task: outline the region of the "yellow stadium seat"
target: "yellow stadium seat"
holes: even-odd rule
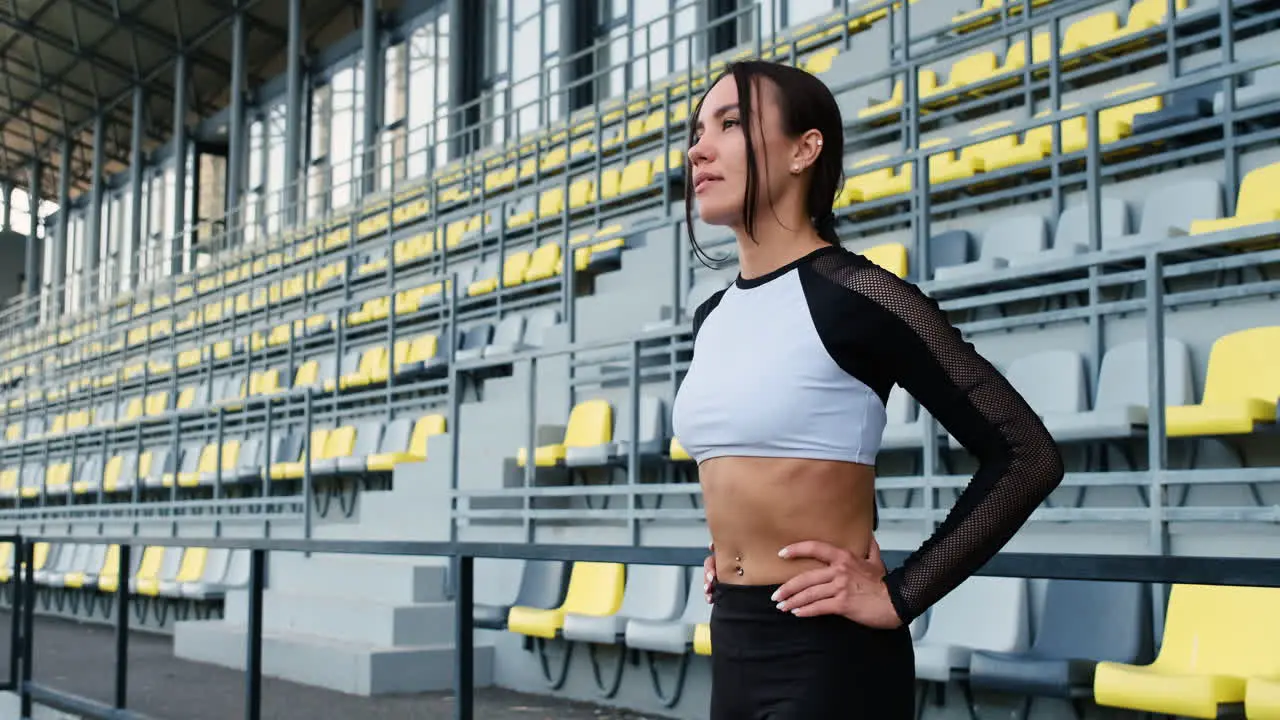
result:
[[[573,182],[569,188],[569,205],[570,209],[579,209],[587,206],[595,201],[594,183],[591,178],[582,178]]]
[[[311,431],[307,449],[305,449],[298,460],[272,464],[270,474],[271,480],[280,480],[303,479],[306,468],[306,459],[309,453],[312,464],[323,458],[325,444],[331,429],[317,428]]]
[[[565,615],[569,613],[592,616],[607,616],[615,614],[621,606],[625,582],[625,566],[619,563],[574,562],[564,600],[559,607],[549,609],[518,606],[512,607],[509,612],[507,626],[510,631],[529,636],[553,639],[562,627]]]
[[[177,573],[173,579],[174,584],[180,584],[199,582],[204,576],[209,548],[199,547],[187,547],[183,553],[181,562]]]
[[[535,449],[534,458],[535,465],[541,467],[555,466],[564,460],[566,449],[570,447],[595,447],[611,441],[613,432],[613,410],[611,405],[603,399],[591,399],[578,404],[571,410],[562,443],[539,446]],[[522,447],[518,450],[517,463],[522,468],[527,461],[527,449]]]
[[[552,278],[559,272],[561,254],[560,245],[556,242],[550,242],[539,247],[532,254],[523,276],[523,282],[531,282]]]
[[[1120,28],[1119,15],[1113,11],[1105,11],[1085,17],[1069,25],[1064,33],[1060,54],[1064,56],[1079,52],[1089,48],[1107,43],[1116,36]]]
[[[1280,679],[1280,653],[1274,652],[1280,645],[1280,588],[1175,585],[1171,590],[1163,639],[1157,658],[1150,665],[1136,666],[1104,661],[1097,665],[1094,684],[1094,698],[1099,705],[1195,718],[1218,718],[1219,705],[1244,702],[1248,678]]]
[[[678,439],[673,437],[670,442],[669,447],[669,456],[672,461],[690,461],[692,458],[681,444]]]
[[[404,451],[393,451],[374,454],[369,456],[366,461],[367,470],[377,472],[391,472],[397,464],[424,461],[428,458],[427,450],[429,437],[444,434],[446,427],[445,416],[438,414],[430,414],[422,417],[416,422],[407,447]]]
[[[1187,436],[1245,434],[1253,432],[1257,423],[1274,423],[1280,390],[1280,325],[1247,329],[1225,335],[1215,341],[1210,351],[1202,402],[1197,405],[1172,406],[1165,409],[1168,436]]]
[[[900,278],[905,278],[908,271],[908,252],[905,245],[898,243],[887,243],[868,248],[860,253],[869,260]]]
[[[1245,716],[1250,720],[1280,720],[1280,678],[1273,678],[1267,679],[1256,677],[1252,677],[1247,680],[1245,695]]]
[[[946,83],[936,85],[920,91],[920,98],[924,100],[972,86],[980,85],[996,74],[998,65],[997,56],[993,51],[985,50],[963,58],[957,61],[951,66]]]
[[[1275,192],[1280,185],[1280,161],[1256,169],[1246,174],[1241,181],[1237,197],[1236,210],[1234,216],[1218,219],[1205,219],[1193,221],[1189,229],[1190,234],[1202,234],[1280,220],[1280,193]]]
[[[708,623],[699,623],[695,625],[694,632],[693,647],[695,654],[707,656],[712,655],[711,636],[710,627]]]
[[[620,194],[626,194],[640,191],[652,183],[654,171],[650,159],[637,159],[628,164],[623,170],[620,183]]]
[[[142,558],[134,577],[134,590],[137,594],[149,596],[159,596],[159,574],[164,560],[165,548],[161,546],[148,546],[143,552]]]
[[[1117,39],[1144,32],[1163,24],[1167,20],[1168,8],[1168,0],[1138,0],[1130,8],[1125,25],[1116,32],[1113,39]],[[1187,0],[1175,0],[1175,13],[1186,9],[1188,5]]]
[[[530,262],[532,253],[526,250],[508,255],[503,264],[502,283],[503,287],[511,287],[519,285],[524,281],[524,276]]]

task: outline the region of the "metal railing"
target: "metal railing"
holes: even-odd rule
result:
[[[10,668],[7,682],[0,682],[0,689],[19,694],[22,718],[30,718],[36,703],[93,720],[121,720],[146,717],[128,709],[131,546],[147,544],[146,537],[111,537],[15,536],[0,537],[0,542],[14,542]],[[260,720],[262,697],[263,596],[268,552],[352,555],[384,555],[449,558],[455,615],[453,670],[456,720],[471,720],[474,716],[474,563],[476,559],[547,560],[700,567],[706,555],[706,548],[459,542],[234,539],[218,538],[164,538],[165,547],[184,548],[197,547],[247,550],[251,553],[246,632],[244,719]],[[116,597],[113,699],[108,703],[35,681],[35,598],[34,559],[36,543],[67,542],[120,545]],[[1280,559],[1272,558],[1023,553],[1000,552],[974,574],[1014,578],[1271,587],[1280,587]],[[883,550],[885,564],[892,568],[906,559],[907,551]],[[1153,593],[1153,602],[1160,604],[1159,593]]]

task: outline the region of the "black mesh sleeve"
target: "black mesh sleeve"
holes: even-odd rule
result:
[[[875,316],[866,320],[876,334],[867,342],[887,376],[909,393],[979,461],[979,468],[935,533],[884,579],[902,622],[907,624],[973,574],[1007,543],[1064,476],[1060,451],[1039,417],[999,371],[964,340],[935,302],[913,285],[849,252],[827,254],[815,261],[814,270],[863,299],[860,309]]]

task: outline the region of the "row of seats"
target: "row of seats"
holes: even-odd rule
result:
[[[977,576],[966,580],[911,626],[918,679],[935,682],[964,681],[973,687],[1023,695],[1065,698],[1091,697],[1101,705],[1203,718],[1218,718],[1220,708],[1243,704],[1248,718],[1275,718],[1280,711],[1280,616],[1273,611],[1280,598],[1280,589],[1251,587],[1176,585],[1171,590],[1162,640],[1157,650],[1151,631],[1149,587],[1138,583],[1067,580],[1047,580],[1033,629],[1030,582],[1023,579]],[[703,598],[701,568],[590,562],[527,561],[516,588],[480,585],[474,617],[477,627],[509,631],[533,638],[610,645],[680,655],[713,653],[709,625],[711,608]]]
[[[228,591],[246,588],[249,578],[250,551],[197,547],[184,548],[149,545],[144,548],[134,548],[130,555],[131,569],[128,578],[128,592],[142,596],[203,601],[222,599]],[[35,543],[33,550],[33,577],[38,587],[96,591],[106,593],[116,593],[120,586],[120,546],[69,541],[62,543]],[[0,547],[0,584],[13,582],[14,543],[2,543]]]
[[[440,373],[447,365],[449,353],[448,336],[429,332],[398,339],[390,352],[384,342],[348,349],[339,360],[332,354],[295,359],[296,367],[291,386],[281,382],[288,372],[287,364],[246,373],[236,370],[179,388],[175,402],[167,389],[78,408],[65,408],[50,420],[46,431],[45,416],[37,414],[37,403],[26,406],[27,422],[10,422],[5,428],[5,439],[11,442],[51,437],[96,426],[129,424],[163,415],[171,409],[186,410],[222,405],[227,410],[239,409],[243,400],[277,394],[292,389],[354,390],[382,383],[392,375],[397,382],[406,382]],[[525,313],[509,313],[496,323],[478,321],[460,328],[455,358],[472,361],[481,357],[495,357],[542,345],[547,331],[561,320],[558,307],[541,307]],[[209,348],[229,359],[238,342],[220,341]],[[22,402],[10,406],[9,413],[22,416]],[[192,367],[182,359],[179,367]],[[153,373],[166,369],[147,367]],[[68,388],[73,393],[86,388]],[[141,371],[129,377],[141,377]]]
[[[569,120],[522,136],[504,148],[488,148],[444,167],[395,195],[369,199],[360,218],[334,216],[281,235],[282,245],[298,242],[295,253],[270,254],[263,264],[285,261],[284,254],[294,254],[297,260],[316,252],[317,239],[326,250],[346,245],[353,224],[361,235],[385,228],[388,216],[398,222],[424,216],[433,205],[426,192],[431,185],[440,189],[436,199],[443,207],[470,199],[474,191],[462,185],[477,164],[484,172],[482,185],[488,193],[500,191],[519,181],[564,168],[573,158],[608,154],[673,124],[681,134],[689,103],[673,101],[684,99],[705,85],[707,72],[683,74],[649,83],[624,99],[605,100],[603,112],[581,112]],[[837,13],[764,43],[766,57],[789,58],[808,50],[829,57],[833,49],[819,47],[850,32],[860,32],[888,14],[882,10],[870,13],[856,12],[851,18]],[[634,164],[607,171],[598,189],[580,185],[568,195],[584,198],[594,193],[608,200],[615,178],[620,194],[644,185],[624,176],[659,176],[679,150],[670,150],[644,162],[648,170]],[[251,273],[234,262],[224,270],[200,271],[203,276],[192,285],[183,286],[175,297],[182,300],[196,293],[212,292]],[[93,323],[84,319],[58,333],[54,342],[67,342],[88,332]],[[755,43],[711,59],[710,73],[717,71],[727,61],[754,53]],[[535,209],[538,215],[547,214],[555,193],[542,195]],[[517,227],[529,219],[530,208],[515,211]],[[116,305],[129,304],[133,293],[113,299]],[[594,148],[594,134],[603,131],[602,148]],[[648,107],[662,105],[657,112]]]
[[[465,297],[480,297],[502,288],[511,288],[550,279],[565,272],[559,242],[550,242],[531,250],[510,249],[502,263],[496,253],[449,266],[450,275],[455,276]],[[619,266],[621,254],[634,234],[645,231],[650,219],[612,223],[573,235],[569,240],[577,272],[605,271]],[[44,367],[47,373],[57,370],[74,371],[76,363],[93,362],[96,354],[119,352],[128,347],[166,341],[173,324],[167,319],[157,319],[144,327],[133,330],[129,339],[104,346],[101,342],[89,343],[86,353],[68,358],[54,367]],[[265,332],[254,332],[249,338],[254,350],[286,344],[291,335],[298,337],[322,331],[333,324],[325,315],[312,315],[304,320],[280,324]],[[435,280],[394,294],[396,314],[413,313],[442,302],[449,287],[449,280]],[[251,300],[249,292],[206,307],[203,317],[206,333],[232,317],[231,308],[246,313],[261,309],[267,302],[268,289],[260,288]],[[386,295],[366,300],[362,307],[348,314],[347,324],[359,325],[386,319],[394,296]],[[147,362],[125,363],[124,380],[141,376],[146,369],[153,373],[166,372],[172,367],[169,361],[154,359]],[[209,357],[206,350],[192,348],[178,353],[175,359],[179,368],[193,367]],[[360,272],[385,260],[385,247],[360,255]],[[20,366],[20,374],[8,368],[0,377],[0,382],[10,382],[26,374],[27,366]],[[116,374],[98,379],[99,386],[116,383]],[[229,346],[215,346],[215,353],[230,353]],[[197,330],[201,322],[197,320],[184,330]],[[335,282],[341,274],[329,276],[324,282]]]
[[[1211,346],[1200,401],[1196,402],[1191,355],[1188,345],[1174,336],[1164,340],[1165,406],[1166,435],[1170,437],[1230,436],[1270,431],[1280,426],[1280,367],[1273,360],[1280,355],[1280,325],[1250,328],[1221,335]],[[1006,377],[1042,418],[1051,434],[1061,443],[1132,437],[1145,430],[1149,422],[1148,346],[1145,340],[1130,340],[1107,349],[1102,357],[1091,403],[1089,397],[1090,379],[1082,353],[1068,349],[1033,351],[1014,360],[1003,370]],[[926,435],[925,424],[931,420],[906,393],[896,386],[889,396],[883,449],[920,448]],[[959,447],[953,438],[950,446]]]
[[[50,459],[47,464],[36,462],[0,469],[0,499],[36,499],[43,495],[54,496],[128,493],[134,490],[158,490],[176,485],[180,488],[212,487],[219,482],[227,485],[303,479],[310,464],[310,476],[318,479],[392,472],[400,464],[426,461],[428,440],[445,432],[445,416],[431,413],[385,421],[371,418],[351,420],[341,424],[316,424],[309,432],[296,426],[273,429],[269,449],[265,431],[226,434],[220,441],[188,439],[160,444],[148,443],[139,453],[136,447],[105,456],[102,452]]]

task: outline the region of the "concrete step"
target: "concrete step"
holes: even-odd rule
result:
[[[377,556],[337,555],[314,555],[308,559],[299,553],[279,554],[272,559],[268,581],[270,589],[286,591],[298,595],[350,598],[363,601],[374,594],[382,602],[393,605],[407,605],[445,601],[444,591],[447,575],[447,560],[430,558],[401,558]]]
[[[455,653],[451,643],[390,648],[367,643],[352,643],[294,633],[267,631],[262,637],[262,665],[263,675],[363,696],[448,690],[453,688]],[[244,626],[218,621],[183,621],[175,626],[174,651],[176,657],[238,670],[244,670],[246,655],[246,630]],[[475,648],[473,669],[476,687],[491,685],[493,675],[493,647],[477,643]]]
[[[420,604],[390,604],[378,600],[316,595],[304,595],[289,591],[269,590],[264,592],[264,627],[269,630],[324,638],[345,642],[364,642],[379,646],[418,646],[452,642],[455,624],[453,604],[443,602]],[[228,597],[225,603],[225,621],[235,625],[248,624],[248,595],[242,593]]]

